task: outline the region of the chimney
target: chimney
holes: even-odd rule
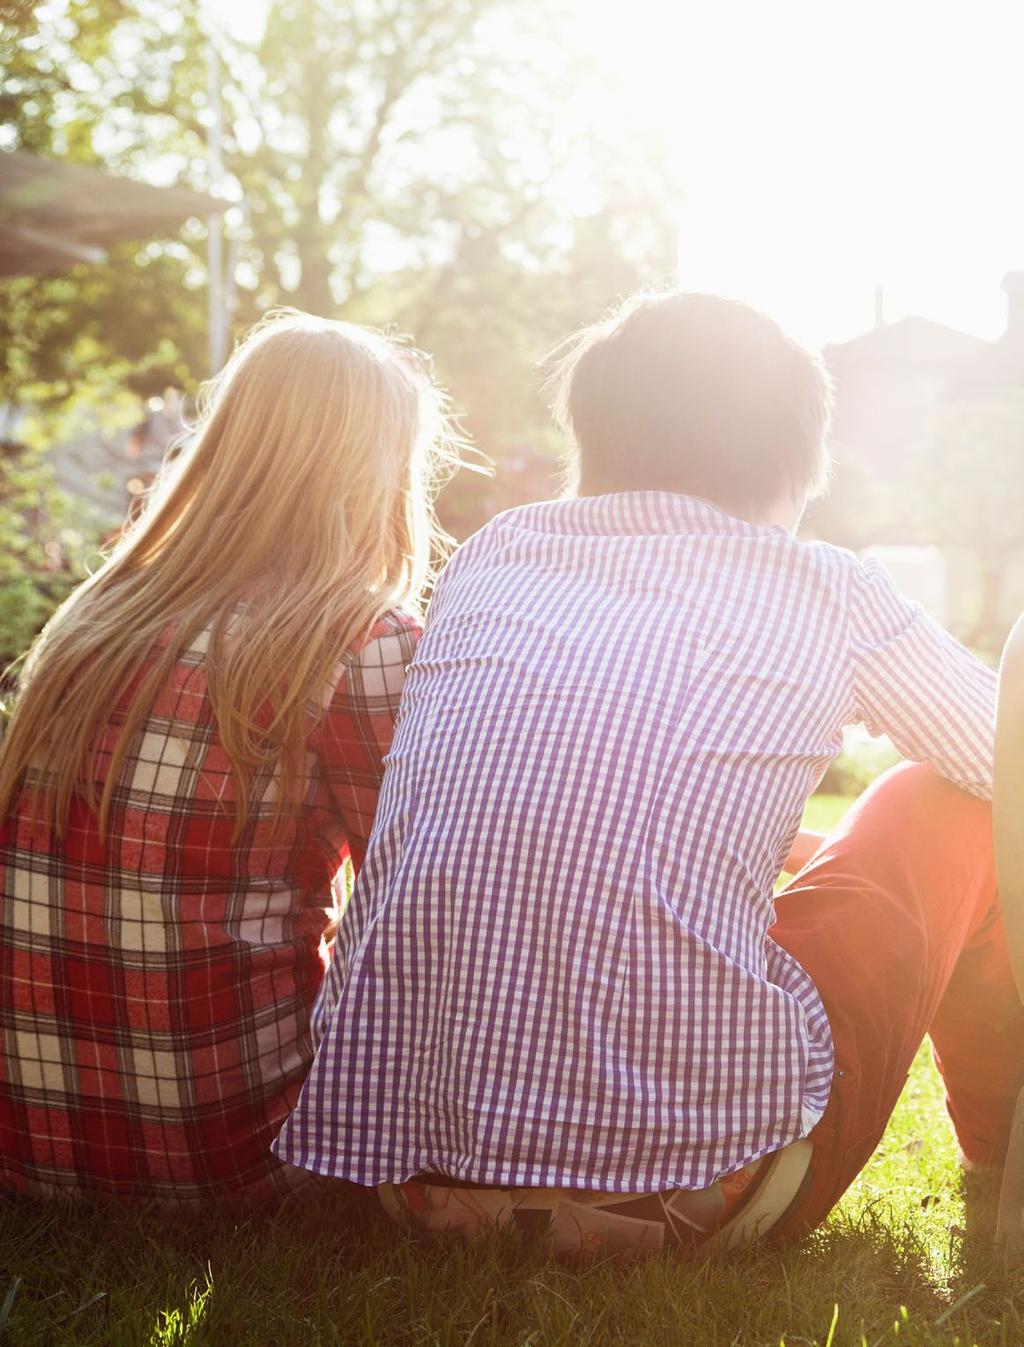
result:
[[[1017,270],[1006,273],[1002,283],[1002,289],[1006,293],[1008,302],[1006,327],[1003,342],[1015,350],[1024,352],[1024,271]]]
[[[885,325],[885,294],[883,286],[876,286],[874,292],[874,323],[875,329],[879,329]]]

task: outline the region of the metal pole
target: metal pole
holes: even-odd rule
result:
[[[227,316],[225,307],[223,241],[223,216],[218,213],[208,219],[208,322],[210,374],[215,374],[223,367],[227,353]],[[223,182],[222,145],[222,112],[220,64],[212,34],[207,39],[207,92],[210,121],[207,143],[207,158],[209,185],[214,194],[218,194]]]

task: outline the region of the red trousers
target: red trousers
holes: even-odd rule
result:
[[[827,1110],[810,1136],[814,1149],[805,1188],[775,1233],[797,1236],[821,1222],[860,1171],[879,1142],[924,1036],[930,1035],[960,1146],[969,1161],[989,1165],[1004,1159],[1016,1096],[1024,1083],[1024,1011],[1013,982],[996,888],[990,808],[922,767],[905,765],[886,774],[861,798],[811,862],[778,898],[773,938],[796,957],[820,990],[832,1030],[837,1061]]]

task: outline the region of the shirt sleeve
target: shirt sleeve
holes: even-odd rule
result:
[[[857,564],[851,595],[851,638],[854,673],[854,720],[862,720],[872,734],[887,734],[904,757],[931,764],[941,775],[981,798],[991,799],[997,683],[996,675],[929,616],[921,606],[900,593],[886,569],[874,559]]]
[[[384,772],[384,758],[390,749],[407,667],[411,661],[421,632],[415,619],[392,614],[376,627],[373,637],[347,661],[313,742],[320,769],[340,816],[341,828],[338,836],[325,839],[326,845],[340,857],[346,845],[357,870],[364,856],[371,831]]]

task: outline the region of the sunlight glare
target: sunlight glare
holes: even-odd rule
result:
[[[862,0],[856,6],[834,0],[778,0],[773,4],[720,0],[712,5],[664,5],[658,0],[580,0],[580,27],[598,60],[614,71],[652,127],[669,128],[684,194],[679,263],[684,283],[723,291],[762,305],[808,340],[842,339],[872,325],[875,286],[884,286],[888,318],[914,311],[988,337],[1001,331],[1006,307],[998,287],[1005,270],[1024,265],[1024,177],[1019,170],[1024,104],[1018,57],[1024,41],[1024,8],[997,0],[980,0],[970,6],[924,0]]]
[[[229,33],[234,39],[247,43],[258,43],[263,33],[271,0],[200,0],[200,7],[205,19],[219,29]]]
[[[844,340],[873,323],[876,287],[881,287],[888,320],[915,312],[989,338],[999,334],[1006,314],[999,283],[1007,269],[1024,266],[1024,175],[1019,170],[1024,88],[1017,69],[1024,44],[1024,7],[1005,0],[978,0],[969,7],[949,0],[863,0],[855,6],[840,0],[715,0],[714,4],[649,0],[566,0],[574,17],[575,47],[602,77],[583,116],[596,121],[624,116],[668,144],[684,199],[667,204],[680,221],[680,274],[685,284],[726,293],[759,304],[808,341]],[[242,41],[257,41],[265,23],[268,0],[202,0],[208,21]]]

